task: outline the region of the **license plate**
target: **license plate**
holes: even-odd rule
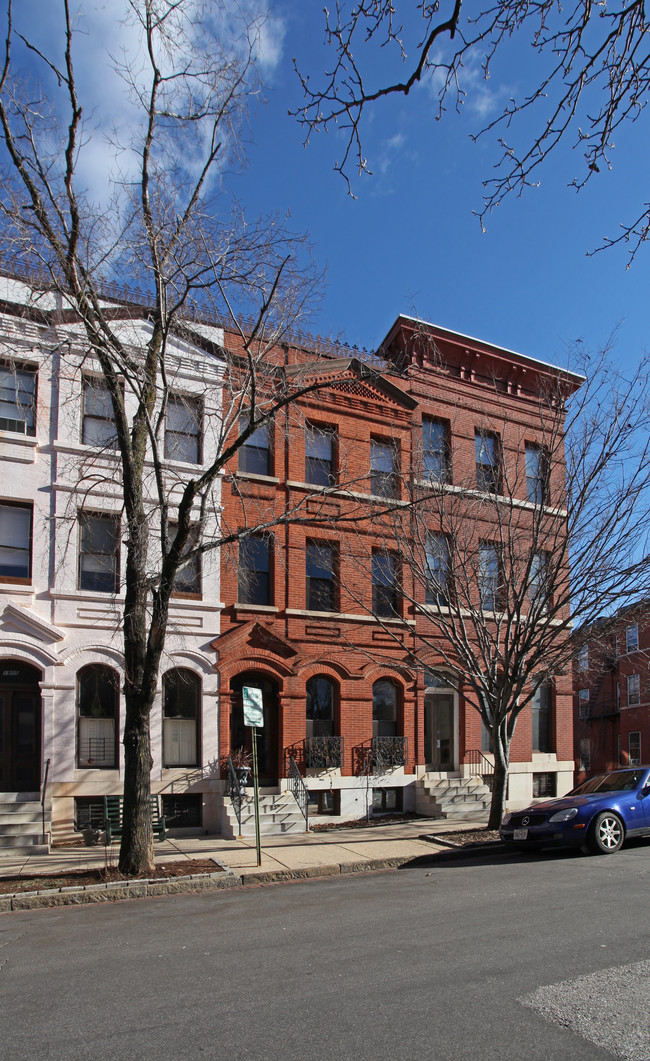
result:
[[[513,840],[518,841],[526,840],[528,836],[528,828],[520,828],[518,829],[514,829],[513,834]]]

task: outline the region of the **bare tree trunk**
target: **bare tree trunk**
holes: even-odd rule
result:
[[[497,731],[494,735],[494,755],[495,765],[492,795],[488,824],[488,829],[497,830],[500,825],[505,812],[507,786],[508,778],[510,739]]]
[[[152,764],[150,740],[149,711],[143,709],[143,704],[129,704],[127,699],[124,745],[125,753],[124,776],[123,831],[119,863],[120,872],[126,875],[145,873],[153,869],[154,863],[153,836],[151,825],[150,790],[150,775]]]

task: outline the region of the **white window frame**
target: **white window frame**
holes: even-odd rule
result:
[[[636,624],[626,628],[625,636],[626,642],[626,653],[637,652],[639,647],[638,630],[638,625]]]
[[[641,732],[637,730],[628,733],[628,765],[632,766],[636,766],[640,765],[642,761],[641,748]],[[637,748],[638,754],[633,756],[633,738]]]
[[[637,706],[641,703],[640,688],[640,674],[632,674],[627,676],[627,702],[628,706]]]

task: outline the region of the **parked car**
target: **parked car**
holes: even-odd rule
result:
[[[564,797],[538,802],[524,809],[505,814],[500,829],[501,839],[508,844],[527,850],[554,845],[584,847],[594,853],[609,854],[618,851],[627,837],[650,835],[650,767],[643,766],[612,771],[595,776],[582,783]]]

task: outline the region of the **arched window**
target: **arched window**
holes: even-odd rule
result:
[[[119,707],[119,683],[118,674],[107,665],[93,664],[80,669],[77,676],[78,748],[77,760],[79,768],[116,768],[118,764],[117,755],[117,746]]]
[[[201,691],[200,679],[188,669],[174,669],[163,675],[163,767],[194,766],[198,764],[198,728]]]
[[[373,684],[373,737],[389,736],[397,736],[397,711],[398,701],[397,688],[393,682],[382,678]]]
[[[334,708],[335,704],[334,685],[328,678],[320,676],[310,678],[306,686],[306,737],[326,737],[334,735]]]

